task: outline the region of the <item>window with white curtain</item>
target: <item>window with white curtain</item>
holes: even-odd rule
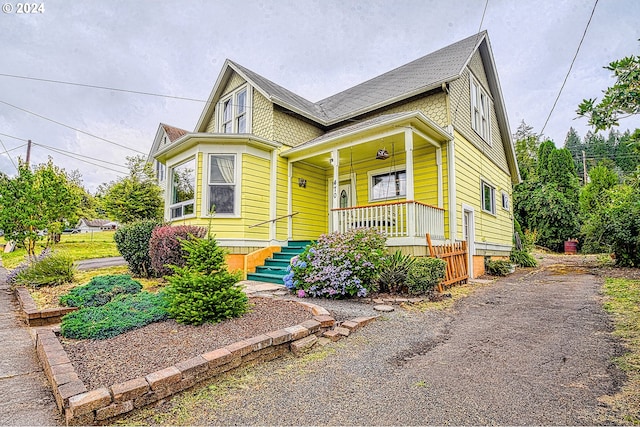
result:
[[[236,155],[211,154],[210,156],[209,179],[209,212],[215,211],[216,214],[235,214],[236,190]]]
[[[175,219],[195,214],[195,157],[171,168],[170,172],[171,182],[171,204],[169,208],[170,212],[170,218]]]
[[[370,199],[373,201],[378,200],[395,199],[406,195],[406,170],[401,170],[399,171],[395,171],[371,175],[370,186]]]

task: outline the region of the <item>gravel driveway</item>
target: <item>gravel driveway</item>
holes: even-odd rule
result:
[[[408,312],[400,309],[373,323],[342,342],[326,357],[307,364],[302,371],[286,367],[296,366],[294,359],[281,359],[253,369],[256,379],[247,386],[222,396],[214,402],[199,404],[197,413],[192,413],[188,423],[226,425],[419,425],[430,424],[589,425],[602,423],[606,409],[598,398],[616,391],[624,377],[610,362],[621,350],[610,335],[611,325],[601,306],[599,290],[603,280],[574,264],[583,257],[569,257],[545,257],[545,268],[520,272],[479,289],[447,311]],[[342,316],[354,309],[359,316],[366,308],[354,303],[329,302],[324,306]],[[155,410],[170,410],[177,401]]]

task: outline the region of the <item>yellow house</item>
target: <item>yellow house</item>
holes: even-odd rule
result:
[[[434,244],[466,240],[470,251],[469,262],[472,276],[483,272],[485,256],[508,256],[513,242],[512,185],[520,180],[504,104],[487,32],[481,32],[316,103],[312,102],[227,59],[193,133],[161,124],[150,153],[162,175],[165,188],[165,220],[174,224],[211,225],[220,245],[227,247],[236,266],[249,270],[287,242],[316,240],[321,234],[357,227],[374,227],[386,232],[388,246],[419,256],[427,253],[425,235],[429,233]]]

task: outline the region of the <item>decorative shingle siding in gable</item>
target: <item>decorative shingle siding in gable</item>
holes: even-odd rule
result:
[[[487,78],[482,61],[480,54],[477,50],[472,57],[468,65],[474,75],[479,81],[487,93],[490,93],[489,86]]]
[[[510,174],[501,135],[497,124],[497,120],[495,112],[495,106],[492,101],[490,114],[491,126],[491,145],[484,141],[471,127],[470,73],[468,69],[465,70],[460,78],[451,83],[450,88],[450,107],[455,129],[465,137],[465,140],[470,142],[496,165],[506,173]]]
[[[394,113],[410,111],[420,111],[437,124],[442,127],[445,127],[449,124],[447,114],[446,95],[442,92],[438,92],[433,94],[425,96],[379,110],[375,116]]]
[[[274,135],[273,139],[277,142],[285,144],[294,147],[319,136],[323,134],[322,130],[298,118],[293,115],[274,108]]]
[[[253,100],[252,123],[253,134],[260,137],[270,140],[274,140],[274,117],[273,104],[262,95],[259,91],[254,89],[253,92]]]

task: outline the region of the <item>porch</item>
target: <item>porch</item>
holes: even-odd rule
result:
[[[374,228],[384,233],[392,246],[413,244],[417,238],[421,244],[424,244],[425,235],[429,233],[435,241],[445,241],[444,209],[416,201],[399,201],[397,202],[332,209],[331,231],[345,232],[350,229],[363,227]]]

